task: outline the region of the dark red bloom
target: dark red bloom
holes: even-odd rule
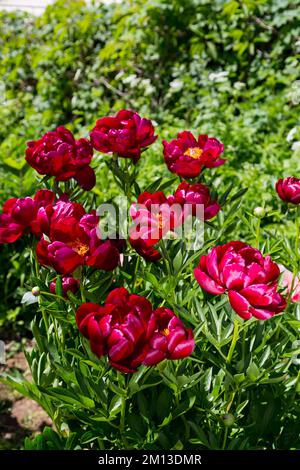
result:
[[[284,179],[279,179],[276,184],[276,189],[277,193],[282,200],[287,203],[291,203],[296,205],[300,204],[300,179],[293,177],[288,177]]]
[[[71,132],[61,125],[54,131],[48,132],[40,139],[36,141],[31,141],[27,143],[26,158],[27,163],[35,169],[39,174],[44,175],[54,176],[56,181],[67,181],[73,177],[83,189],[88,190],[92,189],[95,184],[95,175],[94,171],[89,165],[92,159],[93,153],[93,149],[89,140],[83,138],[76,141]]]
[[[253,316],[261,320],[266,320],[274,315],[283,311],[286,305],[285,299],[277,291],[280,272],[278,265],[271,260],[270,256],[263,257],[260,251],[242,242],[234,241],[224,245],[213,248],[208,254],[201,257],[198,267],[194,270],[195,276],[200,286],[209,293],[216,295],[228,292],[229,300],[232,307],[242,318],[248,319]]]
[[[60,200],[55,204],[50,223],[50,231],[47,240],[44,236],[37,245],[37,256],[40,264],[53,267],[56,271],[65,275],[70,274],[78,267],[85,265],[92,266],[98,269],[108,270],[112,270],[118,265],[120,258],[119,246],[120,244],[118,240],[102,240],[98,231],[98,226],[99,218],[94,210],[90,213],[86,214],[84,208],[79,204],[64,200]]]
[[[152,366],[165,359],[180,359],[193,353],[194,345],[192,330],[186,330],[182,323],[171,310],[160,308],[153,312],[151,304],[146,298],[136,295],[132,295],[124,288],[117,288],[109,294],[103,307],[93,303],[85,303],[78,308],[76,316],[76,322],[81,333],[89,339],[92,351],[99,357],[107,355],[112,366],[124,373],[135,372],[141,364]]]
[[[154,127],[150,120],[140,117],[137,113],[130,110],[121,110],[114,116],[110,116],[99,119],[90,134],[92,144],[96,150],[105,153],[115,153],[124,158],[131,158],[135,164],[140,158],[142,150],[152,144],[158,138],[154,134]]]
[[[137,368],[143,361],[145,357],[147,348],[147,342],[154,330],[155,326],[151,318],[152,312],[152,307],[150,302],[146,298],[136,295],[130,295],[125,288],[117,288],[110,293],[107,298],[103,307],[93,303],[88,303],[81,305],[77,311],[76,318],[77,324],[80,331],[83,335],[89,339],[92,351],[99,357],[107,355],[113,367],[124,372],[135,372]]]
[[[27,232],[31,232],[38,237],[41,237],[42,233],[46,233],[48,216],[52,211],[52,206],[54,199],[54,193],[49,190],[39,190],[33,198],[29,197],[23,198],[12,198],[6,201],[3,207],[3,211],[0,217],[0,242],[1,244],[14,242]]]
[[[173,196],[168,197],[169,204],[174,203],[180,204],[184,208],[185,205],[191,205],[192,211],[192,215],[197,216],[197,206],[203,208],[203,212],[204,220],[208,220],[212,218],[217,215],[221,208],[217,201],[212,200],[210,195],[210,191],[208,187],[200,183],[192,184],[192,185],[186,182],[182,182],[178,187]]]
[[[160,307],[153,312],[155,325],[155,329],[149,342],[150,347],[143,361],[144,365],[152,366],[160,362],[165,359],[170,359],[174,360],[183,358],[191,355],[195,347],[194,337],[191,329],[186,329],[181,320],[170,310],[164,307]]]
[[[210,138],[206,135],[199,135],[198,139],[195,138],[192,133],[188,131],[185,131],[178,134],[176,139],[169,142],[163,141],[165,161],[170,171],[177,174],[181,177],[186,178],[193,178],[198,176],[202,170],[203,167],[212,168],[219,166],[225,163],[225,160],[220,158],[220,156],[224,150],[224,145],[215,138]]]
[[[64,276],[61,281],[62,283],[62,289],[64,297],[67,297],[67,293],[70,291],[74,294],[78,291],[80,284],[79,280],[76,279],[71,276]],[[56,279],[50,283],[50,292],[54,294],[56,293]]]

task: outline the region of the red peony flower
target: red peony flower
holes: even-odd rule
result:
[[[130,238],[141,239],[149,246],[153,246],[170,231],[174,230],[174,228],[182,224],[182,211],[180,205],[177,211],[170,205],[165,195],[161,192],[152,193],[144,192],[138,198],[138,202],[131,205],[130,214],[133,220],[134,224],[130,231]]]
[[[212,168],[219,166],[225,163],[224,159],[219,158],[224,150],[224,145],[215,138],[210,138],[206,135],[199,135],[198,140],[194,137],[192,133],[188,131],[185,131],[178,134],[176,139],[169,142],[163,141],[165,161],[170,171],[177,174],[181,177],[186,178],[193,178],[198,176],[202,170],[203,167]]]
[[[110,116],[99,119],[90,134],[92,144],[96,150],[105,153],[115,153],[124,158],[131,158],[135,164],[140,158],[142,150],[152,144],[158,138],[154,134],[154,128],[152,123],[149,119],[142,118],[136,113],[130,110],[121,110],[114,116]]]
[[[129,240],[132,247],[142,256],[147,260],[152,261],[157,261],[161,257],[159,252],[153,248],[166,234],[182,224],[183,220],[183,211],[179,204],[170,203],[162,191],[153,193],[145,192],[139,195],[137,203],[133,203],[130,209],[130,214],[133,220],[133,224],[129,231]]]
[[[232,307],[238,315],[245,319],[249,319],[253,316],[261,320],[266,320],[274,315],[283,311],[286,305],[285,299],[277,291],[280,272],[278,265],[271,260],[270,256],[263,257],[260,251],[242,242],[234,241],[224,245],[213,248],[208,254],[201,257],[199,265],[194,271],[196,279],[201,287],[208,292],[214,295],[225,293],[227,290],[230,303]]]
[[[279,179],[276,184],[276,189],[277,193],[282,200],[287,203],[291,203],[296,205],[300,204],[300,179],[293,177],[288,177],[284,179]]]
[[[24,234],[27,232],[31,232],[38,237],[41,237],[42,233],[46,233],[48,216],[52,211],[52,206],[54,199],[54,193],[49,190],[39,190],[33,198],[29,197],[23,198],[12,198],[6,201],[3,207],[3,211],[0,217],[0,244],[8,243],[12,243],[19,239]]]
[[[42,237],[37,246],[37,256],[40,264],[53,267],[56,271],[65,275],[70,274],[79,266],[86,265],[109,271],[114,269],[118,265],[120,257],[120,245],[119,240],[102,240],[98,235],[98,223],[99,219],[94,210],[87,215],[84,209],[80,204],[60,199],[55,205],[50,221],[50,229],[48,239]]]
[[[192,206],[192,215],[197,216],[197,206],[203,206],[204,216],[204,220],[208,220],[213,218],[219,212],[221,208],[217,201],[212,200],[210,195],[210,191],[208,187],[200,183],[193,184],[191,185],[186,182],[182,182],[178,187],[174,194],[174,195],[168,197],[169,204],[175,203],[180,204],[183,208],[187,204]]]
[[[161,192],[152,193],[144,192],[138,198],[138,202],[131,205],[130,214],[134,222],[134,226],[131,232],[138,236],[134,238],[140,238],[146,242],[148,246],[153,246],[170,231],[172,231],[183,223],[183,212],[181,207],[178,203],[176,206],[173,202],[169,202],[165,195]]]
[[[71,132],[61,125],[54,131],[48,132],[40,139],[36,141],[31,141],[27,143],[26,158],[27,163],[35,169],[39,174],[44,175],[54,176],[56,181],[67,181],[73,177],[83,189],[88,190],[92,189],[95,184],[95,175],[94,171],[89,165],[92,159],[93,153],[93,149],[91,144],[88,139],[83,139],[76,140]]]
[[[155,365],[165,359],[181,359],[190,355],[191,355],[195,348],[195,344],[192,330],[185,328],[181,320],[170,310],[164,307],[161,307],[153,312],[155,324],[155,329],[149,342],[150,347],[142,363],[149,366]]]
[[[146,354],[148,337],[149,339],[155,327],[152,316],[152,307],[150,302],[146,298],[136,295],[130,295],[125,288],[117,288],[110,293],[107,298],[103,307],[93,303],[85,303],[78,308],[76,316],[77,325],[81,333],[89,339],[92,351],[99,357],[107,355],[112,366],[123,372],[135,372],[138,366],[142,364]]]
[[[132,295],[124,288],[117,288],[109,294],[103,307],[93,303],[86,303],[77,308],[76,321],[81,334],[89,339],[92,351],[99,357],[107,355],[112,366],[124,373],[135,372],[141,364],[152,366],[165,359],[180,359],[192,354],[194,347],[193,334],[191,330],[186,330],[182,323],[171,310],[160,308],[153,312],[151,304],[146,298],[136,295]]]
[[[76,279],[71,276],[64,276],[61,281],[62,281],[62,289],[64,297],[67,297],[67,293],[70,291],[74,294],[78,291],[80,284],[79,280]],[[50,283],[50,292],[54,294],[56,293],[56,279]]]

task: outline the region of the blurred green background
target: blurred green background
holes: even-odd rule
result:
[[[156,121],[160,138],[141,160],[139,181],[142,188],[155,177],[168,174],[162,159],[161,139],[174,137],[179,130],[188,129],[218,137],[225,144],[228,163],[215,171],[215,186],[231,181],[248,188],[247,209],[251,211],[255,206],[264,206],[270,213],[279,203],[273,192],[275,180],[282,175],[299,175],[300,139],[299,105],[300,101],[300,11],[298,2],[289,0],[148,0],[124,1],[111,5],[87,4],[80,0],[59,0],[47,8],[40,18],[21,12],[0,12],[0,183],[0,204],[9,197],[31,195],[36,188],[36,177],[24,160],[25,143],[62,124],[66,125],[79,136],[87,135],[96,119],[127,106]],[[26,278],[27,256],[23,241],[12,246],[0,247],[0,291],[2,300],[0,308],[0,333],[5,336],[8,330],[21,326],[31,312],[21,312],[20,300]],[[97,167],[97,186],[94,190],[99,200],[106,200],[115,189],[105,163],[100,161]],[[278,217],[266,222],[279,223]]]

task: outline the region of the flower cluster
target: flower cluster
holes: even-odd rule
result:
[[[210,294],[217,295],[227,292],[230,304],[239,316],[245,319],[249,319],[253,316],[260,320],[265,320],[284,310],[286,303],[282,295],[277,292],[280,272],[278,265],[271,260],[270,256],[263,257],[260,251],[240,241],[234,241],[224,245],[213,248],[208,254],[201,257],[198,267],[194,271],[196,279],[201,287]]]
[[[181,320],[170,310],[163,307],[153,310],[150,302],[144,297],[129,293],[126,289],[121,287],[113,290],[106,299],[104,306],[93,303],[82,304],[77,310],[76,319],[79,330],[90,341],[91,349],[98,357],[107,356],[112,366],[125,373],[135,372],[140,365],[154,366],[165,359],[180,359],[188,356],[193,352],[195,345],[192,330],[185,328]]]
[[[82,205],[73,200],[76,196],[73,185],[65,184],[63,191],[58,183],[74,179],[81,188],[90,191],[96,183],[95,173],[91,165],[94,150],[117,157],[128,158],[136,165],[142,154],[157,138],[152,122],[133,111],[123,109],[114,116],[106,116],[97,121],[88,138],[75,139],[72,133],[62,126],[27,144],[26,160],[38,173],[55,179],[55,192],[45,189],[38,191],[34,197],[12,198],[5,202],[0,219],[0,243],[13,243],[26,233],[32,233],[37,239],[36,253],[39,264],[55,271],[49,286],[50,295],[56,295],[57,291],[67,299],[71,294],[76,294],[81,287],[74,273],[80,267],[91,267],[112,272],[118,265],[126,243],[122,240],[105,238],[101,234],[98,215],[94,209],[87,213]],[[129,293],[123,286],[110,292],[104,304],[84,303],[77,310],[76,319],[79,330],[89,340],[92,351],[99,357],[107,356],[112,366],[123,372],[135,372],[140,365],[153,366],[166,359],[174,360],[189,356],[194,350],[195,344],[193,334],[171,310],[165,307],[154,308],[145,297]],[[148,261],[159,261],[162,256],[158,248],[159,241],[170,232],[175,232],[182,227],[189,215],[205,221],[211,219],[219,213],[221,207],[210,188],[204,184],[203,169],[217,167],[226,163],[222,156],[225,147],[218,139],[201,134],[196,139],[190,131],[183,131],[175,139],[163,142],[164,160],[169,170],[184,179],[173,193],[167,196],[161,191],[140,193],[130,208],[132,223],[129,233],[129,243],[135,251]],[[260,320],[265,320],[283,311],[286,305],[285,297],[278,292],[280,270],[278,265],[258,250],[240,241],[232,241],[224,245],[213,247],[209,253],[201,257],[199,264],[193,272],[201,288],[213,295],[227,294],[232,309],[245,320],[255,317]],[[300,204],[300,180],[293,176],[277,181],[276,190],[282,200],[296,205]],[[282,286],[290,293],[291,300],[299,301],[299,291],[293,292],[295,277],[287,270]],[[123,180],[132,184],[131,175],[125,174]],[[62,275],[58,286],[58,274]]]

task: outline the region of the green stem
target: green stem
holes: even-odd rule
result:
[[[289,307],[293,293],[295,284],[296,284],[299,271],[299,248],[300,226],[300,210],[299,206],[296,206],[295,215],[295,233],[296,231],[295,238],[295,262],[293,272],[293,277],[290,290],[289,291],[287,302],[287,305],[286,310]]]
[[[138,256],[136,260],[135,266],[132,278],[132,292],[135,292],[135,286],[137,279],[137,275],[139,267],[140,261],[140,257]]]
[[[232,394],[230,401],[229,400],[227,407],[226,406],[226,411],[228,414],[233,403],[236,393],[236,391],[233,391]]]
[[[82,303],[85,303],[86,301],[86,299],[83,287],[84,283],[83,284],[84,279],[84,275],[82,271],[81,270],[80,283],[80,293],[81,295]]]
[[[291,403],[295,403],[297,393],[298,385],[300,381],[300,371],[299,369],[297,376],[294,388],[294,390],[292,398]]]
[[[226,363],[229,364],[230,364],[235,348],[239,335],[239,325],[238,320],[234,320],[234,329],[231,343],[229,351],[226,359]]]
[[[126,403],[128,395],[128,391],[127,386],[126,384],[124,388],[125,393],[121,397],[121,405],[120,424],[120,428],[119,426],[121,438],[124,448],[127,449],[128,447],[128,443],[126,438],[124,434],[125,432],[126,409]],[[119,379],[121,378],[121,374],[122,373],[118,372],[118,383],[123,382]]]
[[[182,415],[181,417],[184,425],[185,431],[185,441],[188,442],[190,435],[190,427],[186,418],[185,415]]]
[[[40,307],[40,311],[41,310],[44,323],[46,331],[47,336],[48,336],[49,324],[47,316],[44,308],[42,307]]]
[[[163,256],[164,261],[166,266],[168,275],[171,276],[172,276],[172,263],[170,259],[169,254],[167,250],[165,244],[165,242],[162,238],[159,242],[159,247],[161,248],[161,252]]]
[[[246,341],[248,329],[248,325],[246,324],[244,327],[243,331],[242,348],[242,362],[245,363],[246,351]]]
[[[222,446],[222,450],[224,450],[226,446],[227,439],[228,433],[228,428],[226,427],[224,431],[224,434]]]
[[[296,235],[295,246],[295,250],[297,261],[297,266],[298,268],[299,252],[299,244],[300,230],[300,226],[299,221],[300,223],[300,216],[299,218],[300,213],[300,209],[298,205],[296,207],[296,216],[295,220],[296,228]]]
[[[128,448],[128,444],[125,435],[124,437],[125,427],[126,410],[126,406],[127,394],[126,395],[122,395],[121,400],[122,400],[121,407],[120,427],[120,432],[124,448]]]
[[[261,218],[259,217],[258,216],[256,231],[256,248],[259,249],[260,235],[261,222]]]

